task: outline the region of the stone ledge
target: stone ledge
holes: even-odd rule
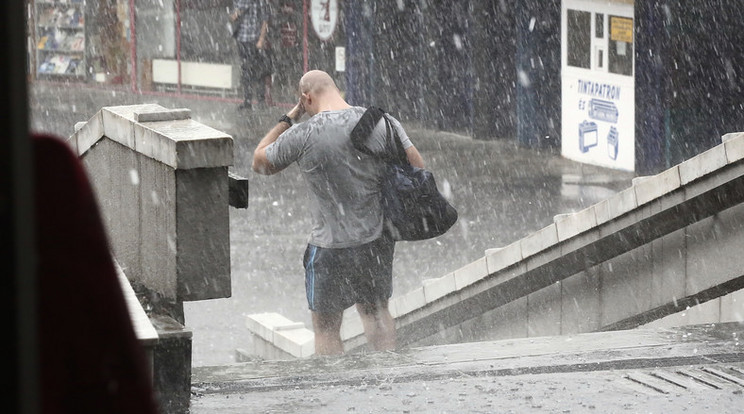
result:
[[[635,189],[632,187],[618,193],[606,200],[609,211],[608,221],[615,219],[629,212],[638,207],[636,196]],[[596,222],[600,222],[599,217]]]
[[[558,236],[556,224],[553,223],[520,240],[520,246],[522,254],[522,258],[524,259],[536,254],[550,247],[558,242]]]
[[[86,122],[76,124],[75,133],[68,139],[80,157],[105,136],[133,150],[170,166],[175,169],[191,169],[229,166],[233,164],[233,141],[231,136],[191,119],[189,109],[168,109],[156,104],[143,104],[126,106],[104,107]]]
[[[341,329],[341,336],[343,340],[355,337],[360,336],[364,333],[364,330],[361,318],[355,307],[352,307],[345,312],[343,318]],[[392,313],[395,318],[394,312],[392,310],[392,306],[390,306],[391,315]]]
[[[654,176],[644,177],[645,179],[637,181],[634,178],[634,186],[636,199],[639,206],[647,203],[675,190],[681,186],[680,174],[678,166],[675,166]]]
[[[249,202],[249,183],[248,179],[228,171],[228,183],[229,205],[235,208],[245,209],[248,208]]]
[[[518,241],[505,247],[486,250],[485,254],[486,270],[486,275],[494,273],[513,265],[519,262],[523,259],[521,245],[519,241]]]
[[[246,318],[246,326],[252,334],[256,335],[270,344],[284,352],[298,358],[306,357],[314,354],[314,333],[310,330],[305,328],[304,323],[292,321],[277,313],[264,313],[249,315]]]
[[[725,148],[727,161],[728,163],[732,163],[740,160],[744,158],[744,132],[739,132],[737,133],[727,134],[722,137],[723,144]]]
[[[154,346],[158,341],[159,337],[158,332],[139,301],[129,281],[117,261],[114,262],[117,275],[129,313],[136,336],[141,343],[146,346]]]
[[[103,121],[103,115],[102,111],[99,111],[86,122],[78,123],[75,128],[75,132],[68,140],[76,153],[80,157],[99,141],[104,136]]]
[[[726,165],[727,161],[725,148],[725,144],[721,144],[708,150],[679,164],[679,173],[682,186],[706,175]]]
[[[422,307],[426,305],[426,300],[423,287],[420,287],[403,295],[392,298],[396,312],[394,317],[398,317],[407,314],[414,310]]]
[[[558,241],[564,241],[582,233],[597,225],[597,220],[594,206],[590,206],[590,207],[580,211],[571,214],[561,215],[554,217],[554,222],[556,226]]]
[[[275,328],[283,326],[294,326],[296,323],[277,313],[263,313],[259,314],[254,314],[246,316],[246,327],[253,333],[268,341],[273,343]]]
[[[597,226],[601,225],[609,221],[610,221],[610,214],[609,199],[606,199],[599,202],[593,206],[595,213]]]
[[[427,303],[433,302],[455,291],[456,291],[455,275],[454,273],[450,273],[440,278],[424,280],[423,282],[424,296]]]
[[[459,290],[486,277],[489,273],[487,261],[487,257],[483,257],[454,271],[455,289]]]
[[[186,108],[181,108],[179,109],[170,109],[158,110],[156,109],[139,111],[135,110],[134,113],[134,121],[139,123],[148,122],[169,121],[191,119],[191,110]]]
[[[303,358],[313,355],[315,351],[314,344],[314,333],[308,329],[304,329],[304,324],[301,328],[281,330],[276,331],[274,334],[274,346],[298,358]]]
[[[152,315],[150,319],[159,336],[160,339],[169,339],[186,340],[190,342],[193,336],[193,332],[171,317],[163,315]]]

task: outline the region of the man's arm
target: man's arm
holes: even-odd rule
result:
[[[409,147],[404,150],[409,164],[415,167],[420,168],[424,168],[425,164],[423,158],[415,146],[411,143]],[[398,120],[392,117],[387,118],[391,121],[391,126],[396,130],[398,135],[402,137],[406,137],[405,140],[410,141],[402,126]]]
[[[259,174],[270,175],[280,172],[283,168],[275,168],[268,160],[266,154],[266,149],[270,144],[274,143],[279,136],[291,126],[284,122],[279,122],[262,138],[254,152],[252,166],[253,171],[259,173]]]
[[[255,46],[259,49],[264,49],[266,38],[268,31],[268,22],[270,18],[270,8],[267,1],[259,0],[259,13],[261,21],[261,26],[259,30],[259,37]]]
[[[264,20],[261,27],[259,38],[257,42],[256,47],[259,49],[264,49],[265,39],[268,29],[268,22]]]
[[[246,6],[243,2],[239,1],[233,1],[233,11],[229,16],[231,22],[234,22],[239,19],[244,11]]]
[[[289,129],[290,125],[285,122],[280,121],[262,138],[254,152],[252,164],[253,171],[265,175],[271,175],[279,172],[285,168],[276,168],[270,163],[266,155],[266,148],[277,140],[282,133]],[[287,116],[295,122],[299,120],[304,113],[304,108],[300,101],[294,108],[287,113]]]
[[[424,168],[424,161],[421,155],[418,151],[415,146],[411,146],[405,150],[409,163],[414,166],[420,168]]]

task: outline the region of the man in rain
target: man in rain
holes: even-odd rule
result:
[[[254,89],[259,103],[265,101],[264,81],[263,77],[270,71],[268,57],[265,50],[269,15],[269,9],[265,0],[233,0],[233,11],[230,15],[230,19],[233,25],[233,35],[236,40],[241,63],[241,79],[244,95],[244,101],[239,105],[239,109],[252,109],[252,102]]]
[[[254,153],[252,168],[257,174],[275,174],[296,161],[309,188],[310,207],[314,225],[304,257],[306,292],[315,334],[315,351],[317,355],[335,355],[344,353],[340,330],[344,310],[355,304],[360,314],[368,341],[375,350],[395,349],[396,343],[394,321],[388,309],[388,301],[392,294],[392,269],[394,242],[383,229],[380,180],[384,167],[378,158],[358,152],[351,143],[350,134],[364,112],[364,108],[351,106],[345,101],[333,80],[326,72],[314,70],[306,73],[299,82],[300,99],[296,106],[283,116],[259,143]],[[388,117],[400,136],[410,164],[423,168],[423,159],[397,120]],[[385,152],[387,132],[385,121],[381,119],[368,140],[367,146],[377,153]],[[306,112],[310,117],[307,121],[295,124]]]

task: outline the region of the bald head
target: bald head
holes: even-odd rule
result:
[[[311,116],[321,111],[342,109],[350,107],[343,98],[340,91],[329,74],[320,70],[313,70],[304,74],[300,80],[299,84],[300,92],[303,96],[302,101],[305,111]]]
[[[313,93],[319,95],[321,95],[329,91],[338,91],[335,83],[328,73],[320,70],[313,70],[306,73],[300,80],[299,86],[302,93]]]

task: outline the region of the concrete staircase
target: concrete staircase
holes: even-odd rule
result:
[[[671,324],[737,321],[744,319],[744,258],[740,248],[744,241],[744,132],[724,135],[720,145],[654,176],[635,178],[632,187],[581,211],[556,216],[553,223],[507,246],[487,250],[482,257],[451,273],[425,281],[421,287],[392,299],[390,305],[402,347],[581,333],[633,328],[654,322]],[[247,316],[247,326],[256,337],[255,350],[238,350],[243,357],[305,357],[312,354],[312,331],[275,313]],[[366,342],[359,317],[352,308],[345,315],[341,333],[348,351],[364,349]]]

